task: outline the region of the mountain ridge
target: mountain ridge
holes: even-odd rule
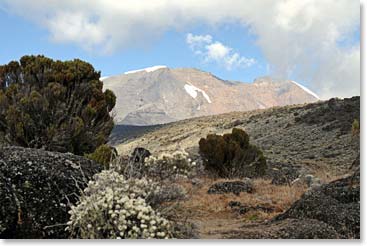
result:
[[[262,77],[255,80],[251,83],[244,83],[237,81],[224,80],[210,73],[194,68],[170,68],[162,65],[142,69],[134,70],[118,75],[103,78],[104,89],[110,89],[116,94],[117,100],[115,109],[116,113],[115,124],[140,125],[151,125],[162,124],[200,116],[213,115],[235,111],[243,111],[310,102],[319,100],[316,94],[294,81],[288,80],[277,81],[269,77]]]

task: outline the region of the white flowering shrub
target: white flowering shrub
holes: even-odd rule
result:
[[[70,220],[66,229],[70,232],[72,237],[77,238],[84,238],[97,239],[101,238],[114,239],[121,239],[126,238],[131,239],[142,238],[146,239],[150,238],[165,239],[172,237],[171,228],[169,221],[165,219],[150,206],[147,201],[152,194],[159,191],[154,184],[149,183],[147,179],[131,179],[127,180],[121,175],[111,170],[94,175],[94,180],[89,182],[88,187],[84,190],[84,194],[76,206],[71,207],[70,214]]]
[[[197,163],[191,160],[187,152],[183,151],[177,151],[172,154],[164,153],[157,157],[153,155],[145,159],[144,167],[144,171],[148,177],[152,177],[153,178],[162,180],[169,179],[173,179],[179,177],[186,177],[192,175],[195,170]]]

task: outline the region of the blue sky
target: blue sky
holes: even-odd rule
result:
[[[352,96],[360,94],[360,16],[358,1],[342,0],[335,2],[331,0],[286,0],[282,1],[262,0],[217,0],[207,1],[193,0],[181,1],[177,0],[135,1],[131,0],[119,1],[107,0],[53,1],[1,0],[0,5],[0,26],[2,33],[0,49],[0,64],[4,64],[28,54],[41,54],[56,59],[65,60],[78,58],[89,62],[105,76],[156,65],[165,65],[169,67],[193,67],[210,72],[223,79],[251,82],[257,77],[269,75],[280,79],[293,79],[310,88],[323,98]]]
[[[195,55],[186,43],[186,36],[188,32],[171,31],[167,32],[160,38],[152,43],[142,47],[134,47],[117,51],[112,54],[100,54],[99,52],[86,50],[72,43],[64,43],[54,42],[49,38],[47,30],[18,16],[0,10],[0,28],[6,33],[11,33],[11,35],[3,35],[0,50],[0,64],[5,64],[12,60],[19,60],[20,57],[26,54],[42,54],[51,58],[64,60],[76,58],[79,58],[89,62],[105,76],[123,73],[127,71],[157,65],[165,65],[172,68],[183,67],[193,67],[210,72],[224,79],[251,82],[257,77],[267,75],[266,68],[267,64],[263,57],[259,48],[254,45],[255,39],[254,35],[250,35],[244,27],[238,24],[223,25],[218,28],[214,28],[206,25],[200,25],[191,27],[189,32],[193,34],[208,34],[212,35],[214,39],[232,48],[241,54],[256,59],[256,64],[247,68],[236,68],[229,70],[214,62],[206,62]]]

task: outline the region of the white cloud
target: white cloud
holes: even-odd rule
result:
[[[201,46],[205,44],[212,43],[212,36],[210,35],[194,35],[190,33],[186,35],[186,43],[191,47],[189,48],[194,49]]]
[[[196,24],[207,24],[211,26],[216,26],[235,22],[243,24],[257,37],[256,43],[260,48],[270,66],[272,73],[279,77],[287,77],[293,75],[310,82],[310,87],[324,98],[331,95],[343,97],[359,94],[360,68],[359,44],[354,47],[340,47],[339,42],[344,40],[359,27],[360,13],[360,1],[340,0],[223,0],[126,0],[122,1],[110,0],[31,0],[1,0],[0,8],[28,19],[42,26],[48,30],[52,39],[57,42],[72,42],[85,49],[105,53],[111,53],[117,50],[153,42],[165,32],[171,30],[190,31],[190,27]],[[233,60],[239,59],[236,55],[232,54]],[[206,37],[203,42],[210,39]]]
[[[257,62],[252,58],[248,58],[241,56],[237,53],[233,51],[233,49],[217,41],[214,42],[212,36],[208,35],[193,35],[192,33],[188,33],[186,37],[186,42],[194,53],[202,58],[203,62],[208,63],[214,62],[224,67],[228,70],[231,70],[235,68],[244,68],[249,67]]]
[[[223,59],[229,55],[232,49],[226,46],[219,42],[216,42],[206,46],[207,51],[208,53],[208,57],[209,59],[218,60]]]

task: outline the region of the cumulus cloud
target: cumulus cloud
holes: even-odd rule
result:
[[[122,1],[108,0],[31,0],[1,0],[0,8],[28,19],[42,26],[48,30],[52,39],[57,42],[72,42],[87,50],[111,53],[117,50],[145,44],[149,41],[153,42],[165,32],[171,30],[190,31],[190,27],[196,24],[206,24],[212,26],[222,25],[235,22],[246,26],[257,38],[256,44],[261,50],[270,66],[273,76],[288,78],[292,76],[309,82],[309,86],[323,97],[336,96],[344,97],[359,94],[360,68],[360,50],[359,43],[353,46],[344,46],[340,44],[359,28],[360,12],[360,1],[340,0],[218,0],[155,0],[126,0]],[[201,42],[208,42],[207,36]],[[234,60],[239,59],[234,56]]]
[[[193,35],[192,33],[188,33],[186,37],[186,42],[194,53],[202,58],[203,62],[208,63],[214,62],[224,67],[228,70],[231,70],[235,68],[244,68],[249,67],[257,62],[252,58],[247,58],[233,51],[233,49],[225,45],[218,41],[213,41],[212,35]]]

